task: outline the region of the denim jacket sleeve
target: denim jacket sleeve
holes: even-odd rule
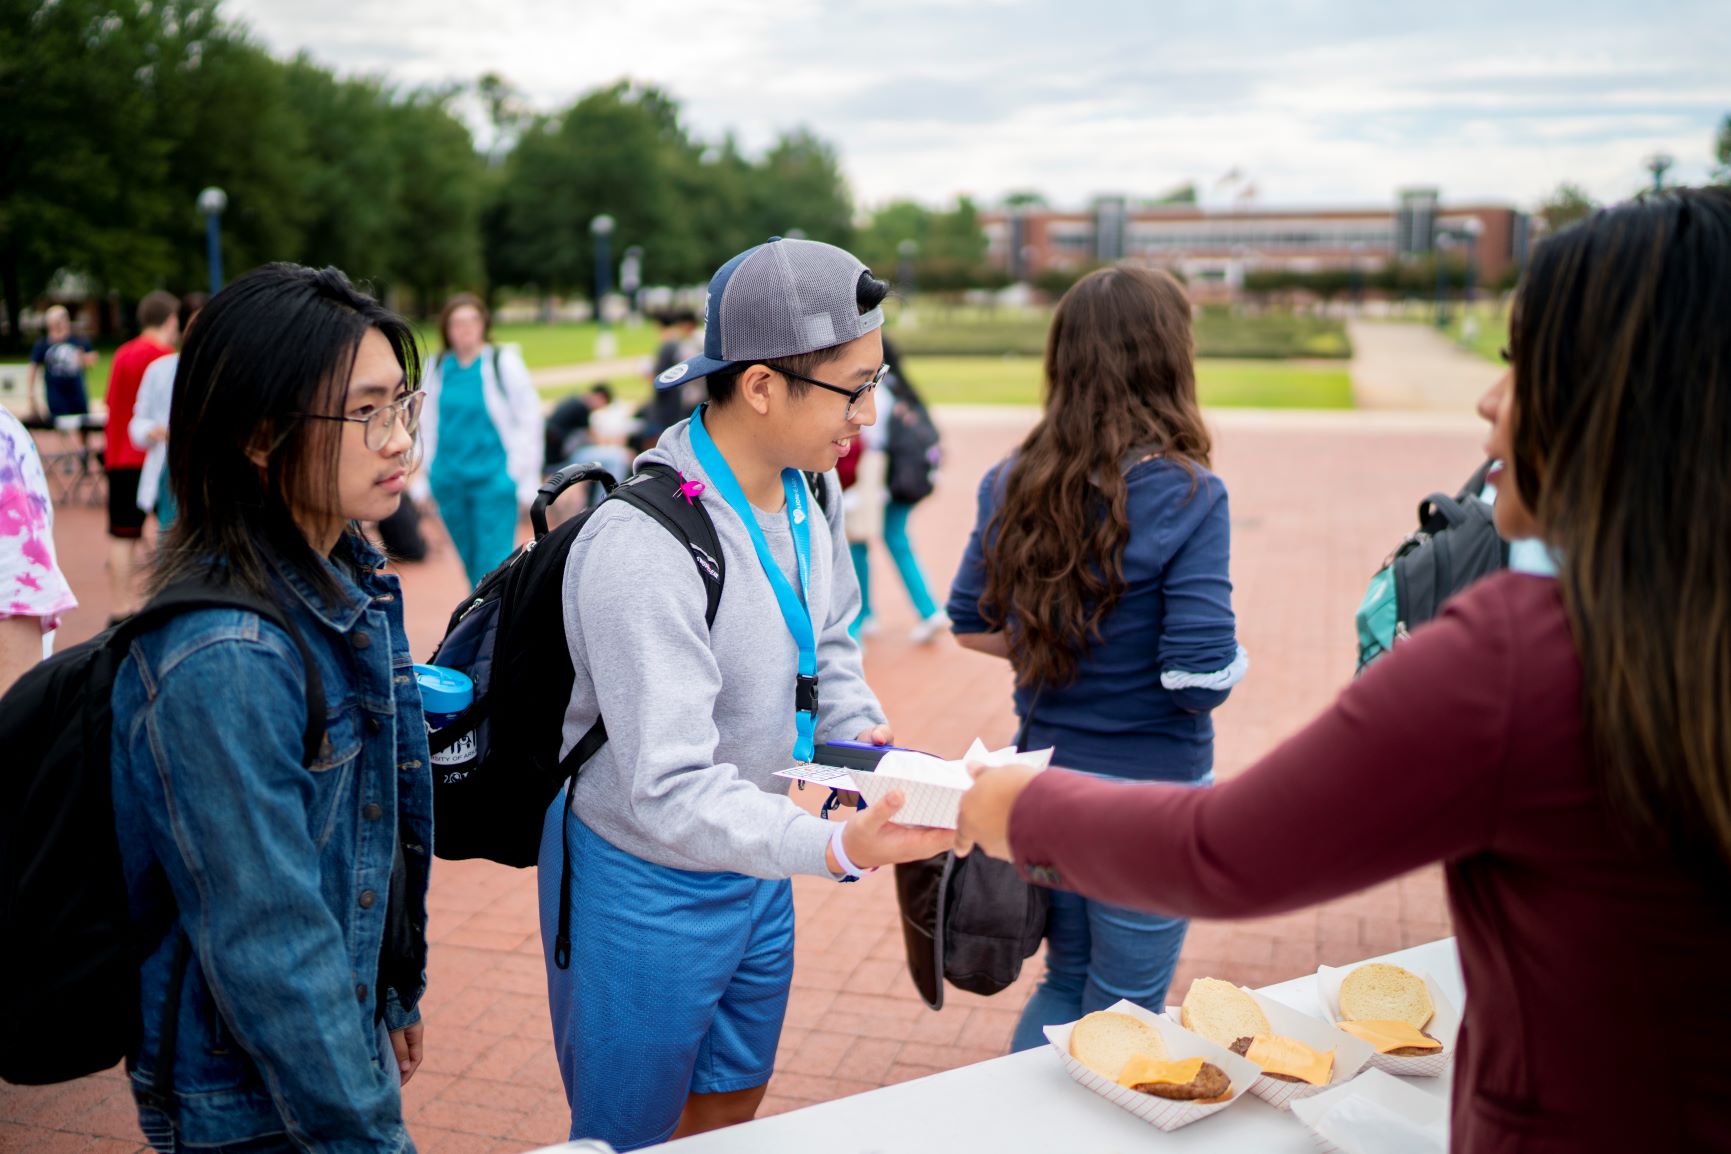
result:
[[[301,759],[306,696],[301,661],[284,637],[272,630],[253,637],[227,636],[193,648],[161,671],[151,706],[128,736],[136,766],[156,779],[139,783],[151,811],[147,825],[197,959],[223,1019],[255,1063],[295,1141],[310,1148],[336,1152],[374,1151],[406,1145],[396,1071],[383,1068],[360,1016],[370,1020],[375,995],[357,984],[341,928],[321,894],[317,847],[310,826],[316,784]]]

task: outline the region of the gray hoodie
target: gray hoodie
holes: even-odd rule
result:
[[[669,428],[640,462],[663,462],[708,485],[702,496],[722,546],[726,577],[713,628],[705,627],[705,587],[685,547],[650,516],[621,502],[606,502],[590,519],[572,546],[565,573],[564,616],[576,681],[565,719],[562,754],[570,750],[599,714],[605,717],[608,740],[579,775],[573,805],[581,820],[611,844],[647,861],[685,870],[728,871],[772,879],[803,873],[830,876],[824,855],[833,826],[804,812],[786,796],[788,781],[771,775],[793,764],[796,648],[743,523],[718,492],[692,452],[686,420]],[[864,679],[859,648],[846,632],[861,603],[842,525],[840,484],[830,475],[827,519],[812,518],[809,602],[818,639],[820,698],[815,740],[852,740],[885,718]],[[795,558],[787,514],[753,509],[774,557],[796,589]]]

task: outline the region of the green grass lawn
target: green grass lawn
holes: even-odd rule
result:
[[[534,369],[586,362],[595,359],[594,347],[599,328],[592,322],[550,325],[528,324],[495,326],[492,335],[495,343],[519,345],[528,368]],[[614,327],[618,357],[652,355],[659,342],[659,329],[650,322]],[[105,398],[114,349],[98,348],[98,361],[86,374],[87,389],[93,402]],[[417,327],[424,357],[430,358],[438,354],[439,340],[436,325],[424,324]]]
[[[1352,408],[1350,377],[1344,365],[1320,365],[1312,362],[1206,358],[1196,361],[1200,401],[1207,406],[1328,409]],[[1042,362],[1037,357],[924,357],[909,357],[906,370],[930,404],[1039,404]]]
[[[1470,311],[1473,331],[1469,333],[1467,322],[1468,312],[1457,309],[1452,313],[1448,332],[1463,347],[1490,361],[1501,363],[1503,350],[1507,348],[1509,337],[1509,314],[1506,308],[1498,305],[1474,305]]]
[[[1313,358],[1348,358],[1352,351],[1342,323],[1336,319],[1282,311],[1253,312],[1208,307],[1196,316],[1193,327],[1198,355],[1204,358],[1258,359]],[[1004,355],[1042,355],[1052,312],[1046,309],[1007,309],[999,310],[930,308],[900,319],[887,331],[907,355],[987,356]]]

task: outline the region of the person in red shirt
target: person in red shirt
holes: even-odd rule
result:
[[[1485,1154],[1731,1149],[1731,1097],[1726,1094],[1722,1042],[1731,1029],[1725,965],[1731,950],[1731,440],[1731,188],[1668,191],[1602,211],[1540,244],[1531,257],[1512,312],[1511,372],[1479,405],[1493,426],[1486,454],[1503,462],[1494,517],[1505,538],[1540,538],[1554,563],[1542,572],[1505,571],[1477,582],[1343,692],[1332,707],[1237,778],[1211,790],[1124,783],[1022,766],[983,771],[961,805],[957,852],[974,847],[1015,862],[1029,880],[1175,916],[1230,918],[1276,914],[1344,895],[1433,862],[1443,862],[1467,995],[1452,1092],[1451,1148]]]
[[[141,381],[148,364],[174,352],[179,333],[179,301],[173,294],[158,290],[147,294],[139,303],[137,314],[141,335],[117,348],[111,367],[107,396],[107,446],[105,462],[108,484],[108,530],[111,539],[109,561],[111,623],[136,611],[139,599],[133,583],[134,554],[145,523],[145,513],[138,508],[137,491],[146,451],[135,446],[127,432]]]

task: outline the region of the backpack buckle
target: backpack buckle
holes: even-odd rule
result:
[[[796,712],[810,713],[815,716],[819,711],[819,684],[817,676],[796,675],[795,704]]]

